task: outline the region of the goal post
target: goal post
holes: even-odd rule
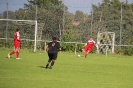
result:
[[[113,32],[98,32],[97,37],[98,51],[98,53],[102,53],[107,55],[108,52],[113,53],[114,53],[115,39],[115,33]]]
[[[35,35],[34,48],[34,52],[36,52],[37,42],[37,19],[35,22]]]
[[[2,35],[0,35],[0,38],[3,39],[7,39],[5,40],[9,39],[7,36],[9,34],[10,34],[10,35],[9,37],[11,37],[11,35],[12,34],[14,33],[9,33],[7,35],[7,30],[10,30],[8,29],[13,30],[19,28],[20,28],[20,31],[22,28],[23,32],[24,32],[28,31],[29,33],[28,32],[26,36],[26,33],[23,33],[22,38],[20,39],[25,40],[34,41],[34,52],[36,52],[37,38],[37,28],[38,24],[37,26],[37,20],[22,20],[8,19],[0,19],[0,26],[1,24],[0,30]],[[4,38],[3,34],[4,36],[6,34],[6,37],[7,38]],[[6,29],[6,33],[5,32],[5,27]],[[31,30],[34,29],[34,32]]]

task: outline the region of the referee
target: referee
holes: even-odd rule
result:
[[[46,64],[46,68],[48,68],[49,67],[49,69],[52,69],[53,65],[54,65],[55,61],[56,60],[58,55],[58,51],[62,50],[61,49],[60,43],[56,41],[58,40],[56,39],[58,38],[54,37],[52,38],[52,42],[49,42],[46,46],[46,50],[48,54],[49,60],[48,58],[48,63]],[[50,68],[49,65],[49,63],[50,64]]]

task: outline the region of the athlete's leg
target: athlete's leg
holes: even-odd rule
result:
[[[85,59],[88,55],[89,51],[86,51],[84,55]]]
[[[87,55],[87,51],[88,52],[87,48],[83,48],[85,49],[82,49],[83,54],[84,52],[84,56],[86,59]]]
[[[16,53],[16,59],[19,59],[20,49],[18,46],[15,51]]]
[[[57,54],[58,53],[54,54],[53,55],[54,60],[53,58],[51,64],[50,68],[51,70],[54,65],[55,61],[57,58]]]
[[[49,59],[46,65],[46,67],[47,69],[51,61],[51,59]]]
[[[51,68],[54,64],[55,62],[54,58],[51,63]]]
[[[89,47],[86,51],[84,57],[85,55],[85,59],[88,55],[92,50],[92,48]]]
[[[52,60],[52,54],[48,53],[48,57],[49,57],[48,61],[46,65],[46,67],[47,69]]]
[[[19,51],[17,51],[16,54],[16,58],[19,58]]]
[[[12,57],[10,56],[16,53],[16,50],[14,45],[14,50],[12,51],[8,54],[8,58]]]
[[[11,55],[15,54],[15,51],[14,50],[8,54],[8,57],[9,59]]]

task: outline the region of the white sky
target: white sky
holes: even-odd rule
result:
[[[73,13],[74,13],[78,10],[80,10],[84,12],[85,13],[90,13],[91,9],[91,3],[97,5],[99,4],[97,3],[102,3],[102,0],[62,0],[65,5],[68,6],[68,11],[72,12]],[[28,1],[26,0],[0,0],[0,13],[6,10],[6,4],[8,1],[9,5],[8,9],[10,10],[14,10],[12,11],[17,10],[19,9],[17,8],[23,8],[24,4],[24,3],[28,3]],[[129,3],[133,2],[133,0],[128,0]],[[120,0],[123,1],[127,1],[125,0]]]

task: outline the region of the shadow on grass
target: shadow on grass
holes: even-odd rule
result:
[[[36,67],[43,68],[47,68],[44,66],[38,66]]]
[[[7,57],[5,58],[10,59],[16,60],[16,58],[12,57],[9,58]],[[21,59],[23,58],[18,58]]]

